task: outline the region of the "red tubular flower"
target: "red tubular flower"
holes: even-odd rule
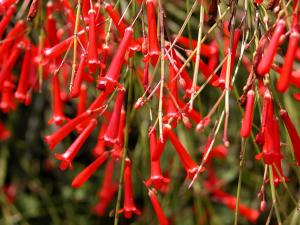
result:
[[[299,27],[295,28],[292,28],[291,35],[290,33],[290,38],[286,55],[284,59],[282,68],[281,73],[278,80],[277,81],[276,86],[277,90],[281,92],[285,92],[287,89],[289,85],[290,81],[290,79],[293,67],[293,63],[296,55],[296,52],[298,45],[300,35],[299,32]]]
[[[193,109],[191,111],[187,108],[189,107],[185,107],[186,105],[183,101],[179,100],[178,99],[178,103],[181,108],[184,108],[184,113],[191,119],[196,123],[199,123],[201,121],[202,117],[200,113]]]
[[[3,141],[9,138],[11,135],[10,131],[6,129],[6,128],[2,122],[0,120],[0,141]]]
[[[84,17],[84,19],[87,19],[89,10],[90,8],[90,1],[88,0],[82,0],[81,4],[82,6],[81,5],[82,11],[82,13]]]
[[[168,128],[165,126],[163,129],[163,139],[162,141],[159,137],[159,141],[158,139],[156,146],[155,151],[151,152],[151,161],[158,161],[160,158],[164,150],[165,145],[167,140],[166,136],[168,131]]]
[[[17,90],[15,93],[15,98],[20,102],[24,103],[26,98],[27,93],[29,86],[29,82],[30,68],[31,66],[30,61],[32,58],[32,56],[31,51],[32,53],[30,42],[26,47],[23,61],[21,71],[20,78],[18,84]]]
[[[81,85],[80,93],[79,98],[79,100],[77,106],[77,116],[78,116],[83,113],[86,109],[87,97],[87,86],[85,85]]]
[[[126,158],[125,162],[124,177],[124,200],[123,209],[119,210],[118,213],[124,213],[124,217],[126,218],[130,218],[132,217],[132,213],[136,213],[134,214],[139,215],[142,213],[136,208],[134,201],[133,190],[132,183],[131,166],[131,162],[129,158]]]
[[[109,47],[107,44],[103,44],[102,48],[101,59],[101,65],[100,70],[99,77],[101,77],[105,76],[105,68],[106,68],[105,66],[107,62],[107,58]]]
[[[0,6],[5,7],[3,8],[8,8],[12,5],[16,3],[16,0],[1,0],[0,2]]]
[[[113,182],[113,178],[115,163],[114,159],[110,158],[107,163],[105,169],[103,181],[101,189],[98,194],[99,199],[101,200],[106,199],[110,194],[108,193],[112,191],[110,189],[115,183]]]
[[[120,121],[118,131],[118,138],[117,145],[122,148],[123,148],[124,142],[124,132],[126,124],[126,111],[122,108],[120,116]]]
[[[59,129],[51,135],[49,135],[45,137],[45,141],[48,145],[48,146],[51,150],[62,140],[71,132],[76,128],[76,126],[87,121],[96,116],[99,114],[99,111],[93,111],[90,109],[89,109],[85,111],[85,112],[71,120],[70,120]]]
[[[193,160],[187,151],[181,143],[173,131],[169,128],[168,127],[167,136],[169,138],[178,154],[180,158],[184,168],[186,170],[187,174],[187,176],[192,180],[198,170],[199,167],[198,166]]]
[[[201,60],[199,60],[199,69],[202,73],[205,79],[208,80],[210,78],[210,80],[209,82],[212,86],[217,87],[219,86],[219,77],[215,74],[213,74],[213,70],[211,70],[209,66]],[[195,56],[194,59],[195,60],[196,60]],[[211,76],[212,76],[211,79],[210,76]]]
[[[77,116],[81,115],[86,110],[87,96],[87,86],[83,84],[81,87],[80,95],[79,96],[79,100],[77,104]],[[89,121],[87,121],[78,125],[76,128],[79,133],[81,133],[83,129],[87,126],[88,122]]]
[[[148,193],[150,199],[153,207],[157,216],[158,220],[160,225],[167,225],[169,224],[167,219],[163,211],[155,194],[153,191],[149,190]]]
[[[127,25],[125,24],[123,20],[121,20],[121,17],[118,12],[114,9],[112,5],[104,2],[104,8],[107,13],[108,13],[111,18],[113,22],[117,28],[120,35],[122,37],[124,36]]]
[[[174,127],[177,125],[180,115],[177,107],[178,103],[178,85],[177,83],[178,79],[177,79],[175,70],[171,62],[169,65],[169,81],[168,86],[170,94],[169,95],[167,98],[167,105],[166,116],[163,118],[165,119],[167,123],[171,123],[172,127]],[[175,52],[172,53],[176,54]]]
[[[72,43],[75,37],[71,36],[50,48],[46,48],[43,53],[44,53],[44,58],[45,56],[46,60],[52,60],[56,58],[67,51],[67,50]],[[87,29],[89,32],[90,27],[86,27],[86,30],[82,30],[80,30],[77,34],[77,38],[79,38],[81,42],[84,42],[85,34],[85,33]],[[102,26],[96,26],[96,33],[100,28]]]
[[[258,159],[261,157],[263,157],[265,163],[270,165],[275,162],[274,161],[276,157],[279,158],[282,156],[276,152],[275,153],[275,148],[274,129],[274,117],[273,102],[271,101],[268,105],[266,111],[265,125],[263,126],[265,127],[263,132],[264,142],[263,149],[262,153],[257,156],[256,158]]]
[[[71,170],[72,168],[72,163],[73,159],[74,159],[84,143],[87,139],[96,126],[97,124],[97,120],[93,119],[91,119],[88,125],[83,131],[71,145],[63,154],[55,154],[55,157],[59,160],[61,160],[60,167],[61,170],[66,170],[69,166]]]
[[[201,43],[200,52],[200,54],[204,56],[209,58],[213,56],[218,55],[219,51],[217,46],[211,44],[207,44]],[[188,37],[180,36],[177,41],[178,43],[182,45],[186,48],[190,49],[191,48],[195,49],[197,46],[197,41],[195,40],[190,40]]]
[[[270,92],[267,88],[265,91],[264,89],[263,104],[263,108],[261,118],[261,127],[260,131],[256,137],[256,142],[259,144],[264,144],[264,135],[266,127],[266,123],[268,115],[269,107],[272,107],[273,109],[272,102],[272,97]]]
[[[300,138],[294,125],[289,116],[287,111],[283,109],[281,109],[280,112],[280,117],[283,121],[287,129],[291,140],[293,145],[294,153],[296,161],[298,166],[300,165]]]
[[[122,107],[124,99],[125,92],[124,90],[120,90],[118,94],[116,98],[116,99],[112,115],[107,129],[106,130],[104,137],[104,140],[106,144],[112,147],[112,146],[118,142],[118,133],[120,122],[120,117],[122,109]]]
[[[60,1],[62,2],[64,10],[65,10],[65,15],[67,16],[68,20],[69,21],[70,21],[73,27],[75,27],[76,19],[75,13],[71,4],[70,4],[69,0],[64,0]]]
[[[79,95],[82,82],[84,74],[84,70],[86,63],[86,55],[82,53],[79,65],[76,73],[75,76],[73,84],[71,88],[70,94],[71,98],[79,97],[77,96]]]
[[[107,97],[107,93],[106,92],[102,92],[92,103],[89,107],[88,109],[91,110],[95,110],[101,107],[105,101]]]
[[[0,104],[0,108],[4,113],[8,113],[13,110],[15,110],[16,106],[14,102],[14,93],[13,93],[15,86],[11,81],[6,80],[3,85],[2,90],[1,100]]]
[[[11,5],[8,9],[6,13],[2,18],[0,22],[0,39],[2,39],[3,34],[7,27],[7,26],[9,23],[12,17],[16,10],[16,6],[15,5]]]
[[[99,167],[104,163],[108,156],[108,152],[105,152],[102,154],[87,167],[82,171],[73,179],[72,183],[72,187],[77,188],[81,187],[92,175],[97,169]]]
[[[276,154],[274,158],[274,162],[273,162],[272,166],[274,181],[275,187],[283,181],[286,181],[287,179],[283,174],[281,164],[282,156],[280,148],[280,137],[279,130],[278,119],[276,118],[274,118],[273,125],[273,129],[274,147],[274,154]]]
[[[131,27],[127,27],[129,28],[126,28],[124,36],[113,58],[106,74],[105,77],[100,77],[99,81],[98,82],[98,88],[102,90],[106,89],[106,92],[110,93],[118,83],[118,81],[121,69],[123,64],[124,58],[126,52],[129,47],[130,41],[132,40],[133,32],[133,28]]]
[[[161,190],[165,188],[165,186],[167,186],[170,180],[167,178],[163,177],[163,176],[160,165],[160,161],[159,159],[155,161],[151,160],[151,174],[150,178],[146,181],[146,185],[148,186],[153,185],[153,187],[159,190]],[[149,138],[150,144],[150,155],[151,155],[155,152],[157,147],[156,138],[156,130],[151,128],[148,134],[150,139]]]
[[[53,113],[52,118],[47,122],[50,124],[56,123],[54,124],[58,125],[61,125],[65,120],[66,122],[66,117],[64,116],[63,103],[61,97],[60,85],[58,75],[53,75],[52,79],[52,83],[53,91],[52,89],[53,107]]]
[[[231,85],[231,80],[234,64],[235,61],[238,44],[240,39],[241,31],[240,29],[235,29],[234,31],[233,38],[232,47],[230,51],[229,50],[229,43],[228,45],[228,49],[226,49],[226,53],[227,55],[230,54],[231,60],[229,76],[230,76],[229,80]],[[228,58],[227,58],[224,63],[222,67],[221,74],[220,73],[219,83],[221,88],[225,88],[226,83],[227,67]]]
[[[182,69],[182,73],[181,71],[179,75],[180,77],[179,82],[183,89],[184,89],[188,92],[190,89],[191,91],[193,81],[192,80],[189,75],[187,71],[184,69],[183,71]],[[173,59],[177,62],[176,63],[177,68],[174,67],[176,74],[178,73],[179,69],[183,66],[182,62],[178,59],[179,58],[173,55]]]
[[[213,192],[213,196],[223,203],[225,205],[232,210],[235,210],[236,206],[236,197],[234,197],[220,190],[216,190],[214,191]],[[238,211],[241,215],[245,217],[246,219],[252,223],[256,223],[257,220],[260,214],[258,210],[255,210],[248,207],[242,204],[239,204]]]
[[[254,109],[255,95],[254,91],[253,90],[249,90],[247,94],[247,99],[244,116],[242,123],[242,126],[240,132],[241,136],[245,138],[249,137],[251,133],[253,116]]]
[[[23,20],[19,20],[6,36],[4,40],[3,39],[3,43],[0,48],[0,56],[6,55],[8,52],[12,52],[8,49],[10,49],[12,44],[16,41],[17,42],[22,39],[27,27],[25,22]],[[2,60],[3,62],[3,57]]]
[[[46,57],[46,59],[51,60],[56,58],[65,52],[66,52],[69,47],[73,41],[74,39],[73,35],[72,37],[70,37],[57,44],[50,48],[46,48],[44,51],[44,57]],[[79,33],[78,34],[79,36]]]
[[[268,73],[272,65],[273,60],[275,56],[279,43],[281,35],[284,33],[285,27],[285,21],[281,19],[282,20],[279,20],[277,24],[274,32],[267,48],[264,54],[264,55],[258,65],[257,69],[257,73],[262,76],[267,73]]]
[[[105,145],[104,136],[107,128],[107,124],[108,123],[104,122],[101,127],[99,131],[98,137],[96,145],[93,150],[93,154],[94,156],[98,156],[102,154],[105,150]]]
[[[96,67],[98,63],[97,45],[96,38],[96,34],[95,21],[96,11],[92,8],[91,8],[88,13],[89,15],[89,36],[88,55],[88,64],[89,72],[94,73],[96,72]]]
[[[98,193],[99,201],[96,206],[93,207],[93,210],[97,215],[102,216],[105,214],[105,211],[108,205],[112,200],[115,194],[118,189],[118,185],[115,183],[113,181],[114,166],[115,162],[114,159],[110,159],[107,163],[105,169],[105,171],[103,181],[101,188],[101,189]]]
[[[146,0],[146,8],[148,24],[148,42],[149,46],[148,51],[149,57],[150,57],[153,64],[156,64],[158,57],[160,53],[160,49],[157,36],[156,17],[155,12],[155,8],[154,1],[152,0]]]
[[[23,42],[19,43],[15,43],[11,51],[11,53],[9,57],[6,62],[1,69],[0,74],[0,90],[5,80],[8,79],[11,74],[11,71],[17,60],[21,52],[21,48],[23,44]]]
[[[47,46],[53,46],[57,44],[58,44],[59,40],[57,35],[56,20],[52,15],[51,13],[50,15],[46,17],[45,28],[47,36],[46,37],[47,42]],[[47,5],[48,7],[48,4]]]

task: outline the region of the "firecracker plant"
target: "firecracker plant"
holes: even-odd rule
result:
[[[300,1],[296,0],[130,0],[126,1],[100,0],[0,0],[0,141],[1,224],[182,224],[300,224],[299,200],[300,160],[300,50],[298,46],[300,34]]]

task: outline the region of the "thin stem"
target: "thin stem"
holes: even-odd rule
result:
[[[193,108],[193,105],[195,92],[197,81],[197,77],[199,70],[200,52],[201,46],[202,32],[204,21],[204,13],[203,0],[201,0],[200,9],[200,17],[198,35],[197,45],[196,52],[196,59],[194,72],[193,77],[192,90],[190,103],[189,108],[190,112]]]
[[[159,105],[158,115],[159,121],[159,126],[160,140],[163,141],[163,123],[162,118],[163,114],[162,110],[163,104],[163,90],[165,77],[164,58],[165,41],[164,38],[164,25],[163,20],[164,14],[162,6],[161,1],[159,0],[159,14],[160,30],[161,48],[161,58],[160,56],[161,62],[161,82],[160,86]]]
[[[239,173],[238,184],[236,198],[235,216],[234,225],[237,225],[238,223],[238,211],[240,199],[240,195],[241,189],[243,171],[244,163],[244,157],[246,149],[245,146],[245,140],[243,137],[241,143],[240,161]]]
[[[269,175],[270,179],[271,193],[272,201],[274,206],[276,218],[277,218],[278,225],[282,225],[282,223],[280,215],[277,204],[276,197],[276,192],[274,182],[274,180],[272,168],[273,167],[269,166]]]
[[[78,39],[77,41],[78,35],[78,29],[80,20],[81,4],[81,0],[78,0],[77,3],[76,19],[75,24],[74,31],[73,50],[73,54],[72,71],[70,85],[69,90],[71,91],[73,84],[74,79],[75,77],[76,69],[77,63],[76,65],[77,57],[77,47]]]

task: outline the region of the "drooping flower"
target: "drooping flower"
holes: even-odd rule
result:
[[[181,160],[183,166],[187,173],[187,176],[191,179],[193,179],[198,170],[199,167],[193,160],[176,135],[169,127],[167,130],[167,137],[169,138],[173,145]]]
[[[124,208],[120,209],[118,213],[124,213],[124,217],[127,218],[131,218],[133,213],[137,214],[135,215],[139,215],[141,214],[140,210],[136,208],[134,201],[133,190],[132,183],[131,166],[131,162],[129,158],[126,158],[125,162],[124,177],[124,200],[123,207]]]
[[[163,211],[155,194],[153,191],[149,190],[148,193],[150,199],[153,207],[157,216],[157,218],[159,222],[160,225],[167,225],[169,224],[167,219]]]
[[[278,21],[275,29],[267,48],[261,60],[258,65],[257,69],[257,73],[262,76],[269,72],[270,68],[271,70],[272,63],[276,53],[279,43],[280,38],[283,33],[285,29],[285,21],[282,19]]]
[[[52,77],[52,85],[53,91],[52,89],[53,113],[52,118],[47,122],[50,124],[54,123],[57,125],[61,125],[66,119],[65,114],[64,116],[63,103],[61,97],[60,85],[58,75],[56,74],[55,73]]]
[[[82,171],[73,179],[72,183],[72,187],[77,188],[81,187],[93,174],[97,169],[99,167],[104,163],[108,156],[108,152],[104,152],[99,156],[87,167]]]
[[[293,147],[295,158],[297,162],[297,165],[300,165],[300,138],[294,125],[289,116],[287,111],[283,109],[281,109],[280,112],[280,117],[284,123],[285,127],[286,127],[290,137]]]
[[[120,122],[121,114],[124,98],[125,92],[124,90],[120,90],[116,98],[116,100],[114,106],[113,112],[110,119],[109,123],[104,136],[104,140],[107,145],[112,146],[117,143],[118,139],[118,134]]]
[[[100,77],[98,83],[98,88],[102,90],[104,90],[109,93],[117,86],[121,69],[122,68],[125,55],[126,52],[129,47],[130,41],[132,40],[133,32],[133,28],[131,27],[127,27],[123,38],[115,54],[107,71],[105,76],[104,77]]]
[[[72,170],[72,162],[83,145],[84,143],[90,135],[92,131],[93,131],[97,124],[97,120],[93,119],[91,119],[88,125],[77,138],[66,151],[62,154],[55,154],[55,157],[62,162],[60,164],[60,169],[63,170],[67,169],[69,166]]]
[[[170,181],[169,178],[164,177],[162,173],[160,163],[160,159],[159,159],[155,161],[151,159],[151,163],[150,165],[151,169],[151,173],[150,178],[146,181],[146,185],[149,186],[151,185],[158,190],[164,190],[166,185],[168,185],[169,181]],[[156,132],[155,128],[150,128],[150,130],[148,134],[149,135],[150,149],[150,157],[156,150],[157,146],[156,141],[157,143],[156,136]]]

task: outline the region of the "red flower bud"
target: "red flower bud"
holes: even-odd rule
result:
[[[293,67],[293,63],[296,55],[296,52],[298,45],[300,35],[299,32],[299,27],[292,29],[290,36],[290,38],[286,55],[284,59],[282,69],[278,80],[277,81],[276,86],[278,91],[283,92],[285,92],[287,89],[289,85],[290,81],[290,79]]]
[[[155,8],[154,1],[152,0],[146,0],[146,8],[148,24],[148,40],[149,48],[148,53],[152,61],[152,63],[156,64],[158,57],[160,53],[160,49],[157,36],[157,30],[156,23]]]
[[[255,95],[254,91],[253,90],[249,90],[247,94],[246,106],[243,120],[242,122],[242,126],[240,132],[241,136],[245,138],[249,137],[251,133],[253,116],[254,109]]]
[[[257,71],[259,75],[263,75],[269,72],[270,69],[278,47],[281,35],[284,33],[285,27],[285,21],[283,20],[279,20],[277,24],[274,32],[267,48],[261,60],[258,65],[257,70]]]

